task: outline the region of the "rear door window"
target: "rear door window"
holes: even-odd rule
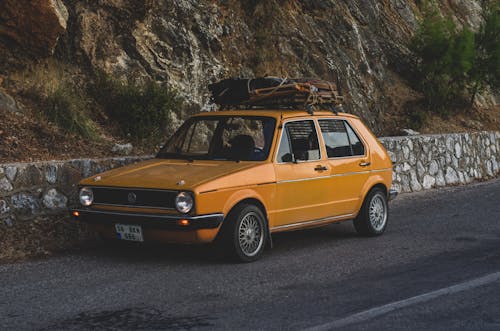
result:
[[[346,157],[351,156],[364,155],[364,146],[354,131],[346,121],[342,120],[328,119],[318,120],[327,153],[328,158]]]

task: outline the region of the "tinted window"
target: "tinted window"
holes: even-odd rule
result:
[[[182,125],[157,156],[161,158],[219,160],[245,160],[258,161],[265,160],[269,153],[273,137],[275,125],[275,119],[271,118],[252,116],[207,116],[205,117],[196,117],[192,118]]]
[[[350,142],[352,150],[352,154],[355,155],[365,155],[364,146],[356,134],[347,122],[345,122],[345,124]]]
[[[318,139],[315,127],[313,121],[309,120],[299,121],[289,122],[285,124],[285,129],[287,132],[289,140],[291,144],[292,153],[297,161],[315,160],[320,159],[320,153]]]
[[[356,155],[364,155],[364,147],[361,142],[352,129],[344,120],[319,120],[319,123],[327,152],[328,158],[337,157],[342,157]]]
[[[351,150],[349,141],[346,129],[342,121],[338,120],[320,120],[319,122],[328,157],[342,157],[351,155]]]

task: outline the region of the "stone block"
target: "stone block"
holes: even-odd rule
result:
[[[11,181],[14,181],[17,174],[17,167],[13,166],[9,166],[5,168],[5,174],[7,178]]]
[[[422,187],[419,181],[418,180],[415,170],[411,170],[410,173],[410,186],[413,192],[414,191],[418,191],[422,190]]]
[[[462,148],[460,144],[460,143],[456,142],[458,143],[455,143],[454,152],[455,150],[455,156],[458,158],[460,158],[462,154]]]
[[[67,206],[68,199],[63,194],[59,193],[56,189],[52,188],[47,191],[44,195],[42,201],[44,206],[49,209],[52,210],[56,210],[65,209]]]
[[[13,187],[10,182],[7,178],[3,177],[4,178],[0,178],[0,192],[8,192],[13,190]]]
[[[67,195],[70,195],[72,191],[76,189],[77,184],[82,178],[80,170],[76,168],[68,163],[67,163],[60,166],[58,170],[58,175],[57,184],[61,191]]]
[[[41,212],[41,205],[39,199],[34,195],[30,193],[26,192],[23,192],[15,194],[11,197],[11,204],[13,209],[16,214],[24,218],[28,218],[35,215],[39,215]]]
[[[45,170],[45,175],[46,181],[50,184],[55,184],[57,180],[57,165],[48,165]]]
[[[431,176],[435,176],[438,173],[439,169],[439,165],[437,161],[436,160],[432,160],[429,165],[429,173]]]
[[[436,179],[433,177],[429,175],[425,175],[423,179],[423,183],[422,185],[424,189],[428,189],[432,188],[435,184],[436,183]]]
[[[446,184],[451,185],[456,184],[460,181],[459,180],[456,170],[451,167],[447,167],[446,169],[445,178]]]
[[[29,165],[19,167],[18,169],[16,178],[13,185],[17,188],[28,188],[42,185],[44,183],[44,179],[40,170],[35,164],[27,164]]]
[[[8,216],[10,213],[10,209],[9,205],[8,205],[6,200],[2,199],[1,201],[0,199],[0,218],[2,218]]]

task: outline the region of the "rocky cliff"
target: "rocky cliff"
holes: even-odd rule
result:
[[[279,75],[284,76],[311,76],[340,81],[347,99],[346,106],[347,110],[362,116],[377,133],[382,132],[385,124],[381,114],[401,106],[416,94],[411,88],[411,74],[407,68],[410,60],[406,44],[416,28],[422,1],[382,0],[218,0],[135,1],[115,0],[42,0],[30,1],[2,0],[0,14],[0,46],[6,51],[1,54],[0,75],[8,76],[13,67],[52,55],[58,62],[69,64],[85,75],[91,75],[93,70],[100,69],[117,76],[126,76],[138,80],[152,79],[165,82],[177,89],[191,109],[209,109],[206,85],[215,80],[229,76]],[[456,22],[476,29],[481,21],[482,5],[480,0],[440,0],[439,5],[442,12],[451,15]]]

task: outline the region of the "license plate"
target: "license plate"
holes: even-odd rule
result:
[[[135,225],[134,225],[115,224],[115,228],[117,235],[120,240],[139,241],[141,242],[145,240],[143,240],[142,230],[141,226]]]

